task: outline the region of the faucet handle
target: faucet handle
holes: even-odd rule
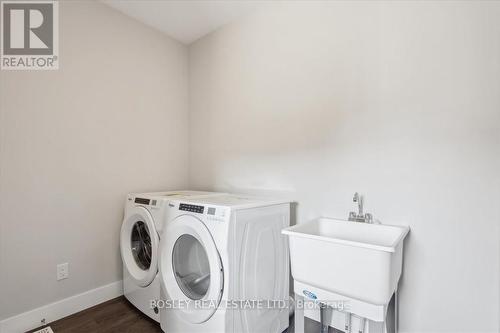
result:
[[[355,192],[354,196],[353,197],[353,202],[356,202],[354,203],[358,202],[359,198],[359,196],[358,192]]]

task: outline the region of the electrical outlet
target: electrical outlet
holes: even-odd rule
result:
[[[67,279],[69,275],[69,268],[68,263],[57,264],[57,280]]]

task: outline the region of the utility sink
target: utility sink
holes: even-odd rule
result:
[[[333,293],[377,305],[384,305],[388,304],[397,286],[402,271],[403,241],[409,231],[408,227],[364,223],[328,218],[321,218],[284,229],[282,233],[289,236],[289,241],[292,273],[294,280]]]

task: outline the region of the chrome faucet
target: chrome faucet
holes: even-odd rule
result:
[[[353,198],[353,202],[358,204],[358,213],[352,212],[349,213],[349,217],[348,220],[351,221],[369,223],[373,223],[373,218],[372,214],[363,212],[363,196],[359,195],[358,191],[357,193],[356,191]]]
[[[354,195],[353,200],[354,203],[358,203],[358,216],[362,216],[363,214],[363,197],[358,194],[358,192],[357,191]]]

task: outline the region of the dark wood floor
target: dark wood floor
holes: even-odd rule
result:
[[[106,332],[153,333],[161,333],[162,331],[158,323],[143,314],[133,306],[122,296],[100,304],[93,307],[48,324],[55,333],[102,333]],[[305,321],[305,332],[320,332],[320,324],[306,318]],[[293,318],[291,324],[288,330],[283,333],[293,332]],[[338,332],[331,327],[329,333]],[[44,327],[43,326],[29,332],[33,332]]]
[[[158,323],[146,316],[136,309],[123,297],[119,297],[64,318],[49,324],[54,333],[72,333],[83,332],[87,333],[94,332],[131,332],[158,333],[162,332]],[[29,332],[35,331],[43,327],[41,327]]]

